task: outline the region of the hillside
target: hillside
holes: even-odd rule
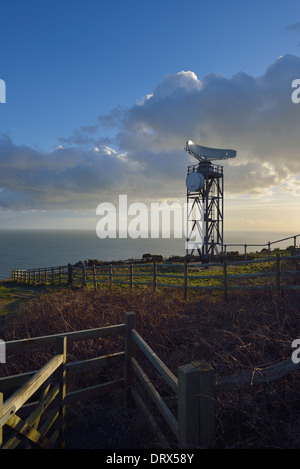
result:
[[[296,291],[282,292],[261,291],[242,293],[232,293],[225,303],[221,295],[198,294],[186,301],[178,291],[164,290],[154,293],[150,290],[144,289],[135,291],[99,289],[95,291],[84,289],[70,289],[62,288],[42,292],[38,295],[19,303],[12,313],[6,315],[2,327],[2,339],[10,340],[123,323],[125,312],[134,311],[137,315],[137,330],[175,375],[179,366],[195,360],[206,359],[215,369],[217,378],[269,365],[290,357],[292,352],[291,342],[300,336],[299,305],[300,293]],[[296,448],[300,446],[299,429],[300,405],[297,392],[299,376],[298,371],[276,381],[247,388],[242,391],[222,393],[216,401],[216,433],[215,446],[229,448]],[[14,361],[1,367],[1,374],[13,374],[38,368],[47,358],[45,351],[40,356],[36,354],[25,357],[14,357]],[[89,342],[71,351],[70,358],[78,357],[82,359],[95,356],[95,346]],[[104,339],[101,343],[101,354],[122,349],[122,341],[116,344]],[[154,438],[146,432],[143,444],[150,446]],[[92,404],[80,412],[95,414]]]

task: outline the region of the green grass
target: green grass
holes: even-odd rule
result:
[[[271,261],[268,260],[268,250],[258,253],[252,253],[252,256],[256,256],[261,259],[266,258],[265,262],[255,262],[248,264],[243,264],[243,256],[240,256],[240,261],[231,266],[231,261],[228,262],[228,287],[263,286],[275,286],[275,282],[276,262],[274,261],[276,253],[282,256],[290,255],[290,250],[282,250],[276,249],[271,251]],[[188,287],[192,287],[189,292],[196,291],[201,287],[222,290],[224,285],[224,276],[223,264],[213,265],[199,264],[188,264]],[[179,290],[184,288],[184,263],[161,263],[157,262],[157,288],[166,288],[173,287]],[[133,286],[134,290],[138,290],[153,286],[153,264],[144,264],[140,263],[133,266]],[[112,267],[112,285],[115,290],[129,289],[130,285],[130,265],[125,263],[119,265],[114,263]],[[109,265],[101,265],[96,263],[96,282],[97,288],[101,287],[110,288],[110,284]],[[35,278],[40,284],[48,287],[52,287],[52,280],[55,288],[59,283],[59,276],[57,271],[52,279],[48,274],[46,279],[41,268],[41,274]],[[82,288],[82,269],[74,269],[72,276],[72,287]],[[91,267],[86,267],[86,289],[94,289],[94,285],[93,272]],[[295,270],[295,265],[291,266],[291,262],[281,261],[282,270]],[[294,284],[295,276],[288,277],[284,275],[286,283]],[[67,275],[64,271],[61,278],[63,286],[67,284]],[[273,275],[263,275],[256,277],[251,277],[251,274],[263,274],[273,273]],[[80,264],[88,266],[92,264],[88,260]],[[236,275],[250,275],[246,278],[237,278]],[[198,278],[191,278],[194,276]]]
[[[30,285],[18,284],[14,282],[8,281],[2,281],[0,284],[0,317],[2,320],[8,315],[12,313],[17,309],[21,302],[25,301],[32,298],[42,291],[44,291],[45,287],[38,285]]]
[[[13,294],[11,289],[6,287],[1,284],[0,285],[0,300],[9,300],[13,299]]]

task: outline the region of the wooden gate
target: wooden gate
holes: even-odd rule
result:
[[[0,449],[14,449],[19,445],[26,448],[36,447],[49,449],[58,447],[64,448],[65,414],[66,376],[66,337],[58,337],[56,341],[56,353],[52,359],[41,369],[34,374],[30,379],[9,398],[3,402],[3,394],[0,392]],[[37,392],[40,392],[40,398],[31,414],[25,420],[18,416],[16,412],[22,412],[26,406],[26,402]]]

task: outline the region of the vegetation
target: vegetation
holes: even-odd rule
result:
[[[132,268],[127,264],[114,264],[110,271],[108,266],[97,266],[95,272],[90,268],[86,266],[85,278],[87,287],[92,288],[105,285],[109,288],[111,281],[115,288],[124,289],[128,289],[131,284],[135,290],[153,285],[153,265],[150,263],[135,264]],[[228,287],[263,286],[275,287],[276,283],[276,258],[272,255],[270,259],[266,258],[264,262],[256,262],[253,260],[248,263],[244,263],[244,261],[238,261],[238,263],[228,264],[227,273],[227,283]],[[223,290],[224,288],[224,264],[207,265],[200,263],[188,265],[188,278],[187,285],[189,287],[189,295],[193,295],[196,290],[200,287]],[[165,262],[156,264],[156,283],[158,288],[169,287],[180,287],[183,292],[184,282],[184,263]],[[291,260],[281,260],[280,265],[280,279],[281,285],[287,284],[292,285],[299,284],[299,259],[295,258],[291,258]],[[75,271],[72,280],[74,285],[82,285],[82,271]],[[286,252],[280,252],[281,256],[286,254]]]
[[[54,288],[20,304],[13,314],[8,315],[2,328],[1,339],[10,340],[33,336],[45,335],[122,323],[125,311],[135,311],[137,315],[137,330],[175,375],[179,366],[195,360],[206,359],[215,369],[218,378],[269,365],[290,357],[292,353],[291,342],[300,336],[300,312],[299,307],[300,293],[296,291],[283,292],[263,291],[232,292],[225,303],[222,296],[198,293],[185,301],[177,289],[160,290],[155,293],[151,290],[108,289],[103,287],[95,291],[88,289]],[[225,392],[216,397],[216,435],[214,446],[224,448],[298,448],[300,444],[300,402],[298,396],[299,372],[295,372],[280,380],[247,388],[242,391]],[[122,350],[123,344],[121,337],[115,342],[107,338],[100,340],[100,344],[88,341],[71,349],[68,353],[69,360],[90,358],[99,354],[104,354]],[[25,356],[16,356],[0,369],[1,374],[13,374],[39,368],[48,359],[47,350]],[[145,430],[146,426],[134,420],[130,426],[141,425],[135,431],[141,438],[144,447],[153,447],[156,438]],[[173,405],[174,401],[168,390],[149,369],[149,376],[168,404]],[[83,380],[99,379],[99,376],[82,377]],[[83,406],[81,416],[88,412],[88,406]]]
[[[105,266],[112,265],[127,265],[130,263],[139,264],[151,262],[162,263],[183,263],[187,260],[185,256],[173,255],[165,259],[161,254],[144,253],[141,259],[131,259],[115,261],[104,261],[97,259],[88,259],[83,261],[81,260],[74,264],[75,267]],[[247,252],[247,259],[249,260],[260,259],[265,257],[267,258],[269,254],[269,249],[263,248],[262,250],[254,252]],[[245,259],[245,254],[242,254],[237,251],[227,251],[226,255],[227,261],[240,261]],[[291,254],[295,248],[291,245],[284,249],[276,248],[270,250],[270,255],[273,256],[277,254],[286,255],[291,255]],[[189,263],[197,262],[201,262],[201,257],[194,255],[189,258]],[[224,258],[221,254],[220,256],[216,258],[216,262],[223,262]]]

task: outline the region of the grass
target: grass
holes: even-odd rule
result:
[[[8,281],[2,281],[0,284],[0,320],[2,321],[7,315],[11,313],[19,302],[30,298],[35,295],[37,290],[41,290],[42,289],[33,286],[25,285],[18,285],[12,282]]]
[[[0,284],[0,301],[11,301],[9,300],[13,299],[13,295],[11,289],[10,289],[6,287],[2,284]]]
[[[270,252],[272,258],[268,261],[268,250],[248,254],[248,259],[252,258],[252,263],[247,264],[243,262],[244,257],[235,253],[228,253],[229,260],[228,265],[228,287],[244,287],[248,285],[257,286],[265,285],[271,287],[276,285],[275,274],[276,268],[275,255],[290,256],[291,248],[283,250],[275,249]],[[96,259],[77,262],[72,271],[72,286],[82,287],[83,281],[83,267],[85,267],[85,283],[87,288],[94,289],[94,280],[97,287],[113,284],[115,288],[127,289],[130,285],[130,265],[124,261],[117,263],[100,262]],[[223,264],[208,265],[197,263],[188,264],[188,287],[191,287],[190,294],[198,288],[207,288],[223,290],[224,286],[224,275]],[[184,288],[184,258],[176,258],[176,262],[171,262],[171,259],[156,263],[157,276],[156,280],[158,288],[165,287]],[[50,286],[61,284],[67,284],[68,276],[66,265],[59,274],[57,267],[52,273],[50,269],[38,269],[30,274],[30,284]],[[134,290],[153,285],[153,264],[140,262],[132,266],[133,277],[132,278]],[[299,278],[292,271],[300,271],[299,262],[280,261],[282,273],[281,282],[292,285],[299,283]],[[254,262],[256,257],[261,259],[265,258],[265,262]],[[93,275],[93,264],[95,268],[95,279]],[[29,277],[29,272],[27,272],[27,282]],[[244,278],[237,278],[238,274]],[[288,277],[286,271],[289,271]]]
[[[13,313],[7,316],[2,328],[2,339],[7,340],[51,334],[122,323],[125,311],[135,311],[137,315],[137,330],[175,375],[179,366],[195,360],[206,359],[215,369],[217,378],[269,365],[290,357],[292,353],[291,342],[300,336],[300,293],[296,291],[283,292],[263,291],[232,292],[225,303],[221,294],[212,295],[199,292],[184,300],[181,291],[174,289],[162,289],[154,293],[148,288],[132,290],[114,287],[111,291],[103,287],[95,291],[90,289],[54,289],[21,303]],[[295,372],[279,380],[247,388],[242,391],[227,392],[216,396],[216,436],[213,447],[228,448],[300,448],[300,425],[299,372]],[[123,349],[123,338],[107,338],[96,341],[87,341],[68,350],[68,360],[91,358],[100,354],[112,353]],[[52,354],[46,351],[13,357],[6,365],[1,365],[0,374],[13,374],[40,368]],[[147,364],[145,370],[171,409],[176,412],[174,396]],[[148,426],[144,422],[138,432],[142,436],[144,447],[153,447],[154,436],[144,430]],[[81,381],[91,384],[101,376],[80,376]],[[106,378],[112,378],[119,370],[111,370]]]
[[[269,287],[274,287],[276,283],[276,263],[274,258],[269,262],[266,257],[266,262],[253,263],[247,264],[241,263],[232,265],[228,264],[228,287],[244,287],[248,285],[257,286],[265,285]],[[222,265],[208,266],[194,264],[188,266],[188,287],[192,287],[189,291],[189,295],[193,295],[197,287],[224,289],[224,271]],[[184,264],[158,264],[156,278],[158,288],[169,287],[175,287],[183,291],[184,283]],[[133,268],[133,286],[135,290],[142,288],[146,285],[151,287],[153,283],[153,265],[135,265]],[[121,289],[129,289],[130,267],[127,265],[114,265],[112,272],[112,281],[115,287]],[[299,269],[298,263],[287,261],[281,261],[281,283],[294,285],[299,283],[299,278],[292,273]],[[108,266],[96,267],[96,278],[97,286],[106,285],[108,288],[110,282]],[[88,288],[94,288],[92,269],[86,269],[86,284]],[[82,276],[81,272],[75,272],[74,284],[80,286],[82,282]],[[238,275],[243,276],[238,279]],[[280,254],[284,255],[285,251]],[[254,274],[258,274],[257,278]]]

